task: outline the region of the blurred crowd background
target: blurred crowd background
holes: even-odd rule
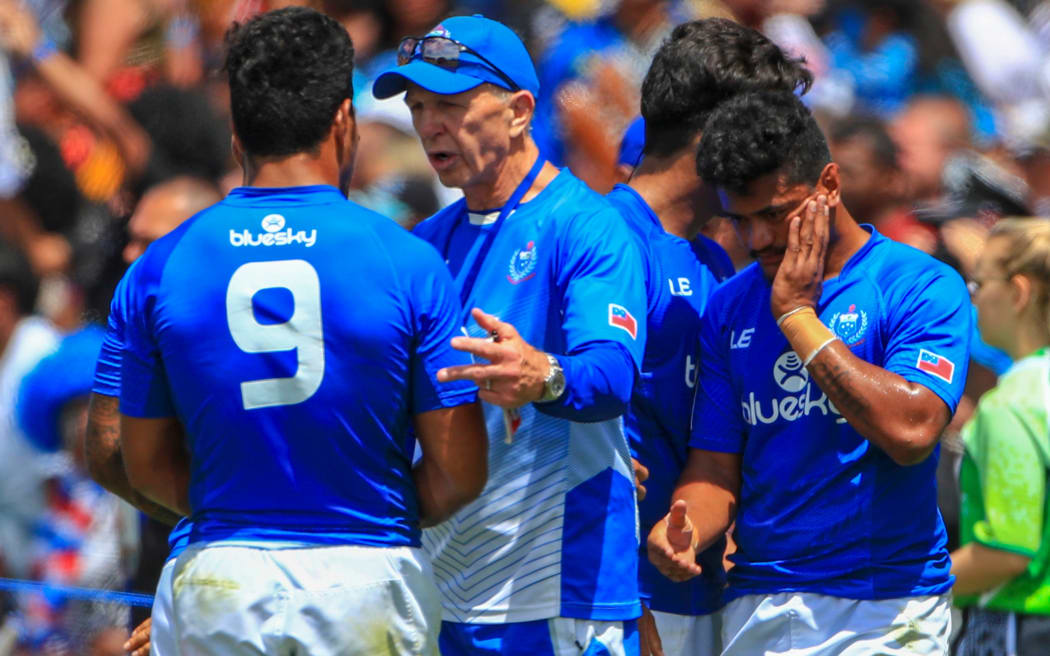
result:
[[[989,228],[1001,217],[1050,215],[1050,2],[993,0],[513,0],[0,0],[0,576],[79,586],[150,592],[165,551],[165,533],[89,480],[76,446],[112,289],[128,264],[152,241],[242,181],[232,157],[222,59],[224,32],[231,22],[289,4],[308,4],[337,18],[351,34],[357,55],[353,86],[361,137],[351,197],[409,228],[457,196],[436,182],[412,129],[407,110],[399,99],[377,101],[370,92],[373,78],[395,62],[395,49],[402,36],[424,34],[446,15],[479,12],[515,27],[531,48],[542,84],[533,134],[547,156],[605,193],[637,164],[638,148],[620,146],[639,109],[639,88],[652,54],[676,23],[720,15],[754,27],[807,62],[817,81],[804,100],[817,114],[843,172],[845,201],[852,213],[884,233],[948,261],[969,279]],[[118,654],[131,619],[128,606],[72,601],[61,594],[0,593],[0,653]],[[977,347],[967,396],[945,441],[942,493],[946,518],[951,526],[957,502],[952,469],[960,451],[955,433],[1011,360],[996,348]],[[742,267],[749,257],[728,221],[714,220],[706,229]]]

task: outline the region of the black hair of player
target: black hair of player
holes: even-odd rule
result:
[[[276,157],[315,151],[328,133],[340,104],[352,96],[353,46],[347,31],[332,18],[314,10],[301,7],[289,7],[263,14],[244,23],[232,26],[226,35],[227,51],[225,65],[229,80],[233,129],[249,156]]]
[[[33,271],[28,259],[22,251],[8,242],[0,239],[0,289],[7,289],[15,296],[17,307],[21,316],[30,315],[34,310],[39,289],[39,279]]]
[[[869,116],[849,116],[833,123],[829,129],[831,143],[838,143],[860,139],[866,140],[870,148],[875,162],[880,166],[886,169],[899,169],[899,150],[889,133],[884,122],[877,117]]]
[[[644,155],[668,156],[685,146],[703,126],[717,105],[738,93],[774,89],[809,91],[813,77],[804,64],[804,59],[793,59],[761,33],[727,19],[711,18],[679,24],[656,53],[642,85],[641,113],[646,122]]]
[[[786,184],[816,184],[824,168],[832,159],[823,134],[810,112],[794,94],[788,91],[764,91],[738,95],[721,104],[711,115],[704,128],[697,156],[697,172],[704,181],[737,195],[747,195],[752,181],[775,172],[782,175]]]

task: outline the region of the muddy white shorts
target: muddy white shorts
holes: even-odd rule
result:
[[[168,602],[160,598],[169,594],[174,615],[168,629],[174,640],[156,633],[159,628],[154,622],[155,639],[161,645],[174,644],[178,654],[192,656],[284,655],[307,654],[313,656],[436,655],[441,610],[428,559],[421,550],[407,547],[381,548],[354,546],[295,547],[277,549],[214,543],[191,546],[175,560],[166,589],[158,588],[158,606]]]

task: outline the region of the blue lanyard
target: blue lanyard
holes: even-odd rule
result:
[[[464,314],[464,326],[470,309],[467,305],[467,301],[470,296],[483,263],[495,239],[497,233],[508,215],[515,210],[537,177],[545,162],[543,156],[538,156],[531,169],[520,183],[507,202],[501,209],[497,218],[485,235],[484,241],[475,258],[460,290],[460,296]],[[465,204],[462,217],[451,226],[447,237],[443,254],[445,260],[449,261],[452,238],[460,221],[469,220]]]

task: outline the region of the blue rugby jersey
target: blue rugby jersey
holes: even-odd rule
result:
[[[645,337],[644,275],[635,239],[622,219],[604,199],[564,170],[543,191],[505,218],[485,257],[465,307],[478,307],[513,324],[528,343],[555,356],[574,355],[601,345],[623,362],[618,370],[574,366],[586,357],[563,357],[569,384],[565,400],[549,404],[527,404],[512,421],[513,436],[506,435],[503,409],[484,404],[490,442],[488,483],[481,497],[441,525],[424,531],[424,545],[432,559],[447,621],[473,623],[523,622],[560,616],[613,621],[638,617],[637,563],[638,539],[635,498],[630,457],[620,417],[593,422],[592,400],[578,397],[589,385],[587,376],[612,376],[628,390],[641,361]],[[414,232],[444,252],[458,286],[468,277],[484,237],[491,228],[478,214],[469,216],[463,199],[420,224]],[[472,336],[484,336],[472,319],[466,328]]]
[[[642,542],[639,554],[639,590],[650,609],[684,615],[697,615],[711,613],[721,607],[721,593],[726,580],[722,559],[726,540],[721,540],[699,556],[704,574],[687,582],[677,584],[661,574],[648,560],[644,538],[668,511],[674,489],[686,461],[695,384],[697,379],[700,322],[709,298],[718,284],[710,269],[696,256],[696,244],[668,233],[642,197],[628,185],[617,185],[606,197],[627,221],[640,240],[646,272],[648,305],[647,320],[647,340],[640,377],[634,389],[629,410],[623,420],[633,455],[649,469],[646,498],[638,503]]]
[[[904,468],[849,426],[811,378],[777,326],[770,310],[770,287],[756,263],[722,285],[711,299],[702,326],[700,382],[695,410],[691,447],[742,454],[742,483],[734,536],[738,546],[729,575],[728,600],[747,594],[804,591],[851,599],[880,599],[945,593],[952,586],[945,529],[937,507],[935,474],[939,450],[920,464]],[[870,226],[863,226],[873,234],[835,278],[825,281],[817,311],[822,320],[858,357],[933,390],[953,413],[965,383],[971,325],[968,295],[959,274],[925,254],[882,237]]]
[[[460,305],[446,268],[432,248],[385,218],[350,202],[335,187],[321,186],[272,189],[241,187],[155,243],[129,269],[112,313],[126,318],[120,377],[121,413],[138,417],[177,416],[186,430],[191,459],[192,541],[240,540],[390,546],[419,544],[417,497],[410,472],[414,443],[410,431],[412,414],[474,401],[477,389],[469,383],[438,385],[434,378],[437,368],[470,361],[448,343],[459,330]]]

